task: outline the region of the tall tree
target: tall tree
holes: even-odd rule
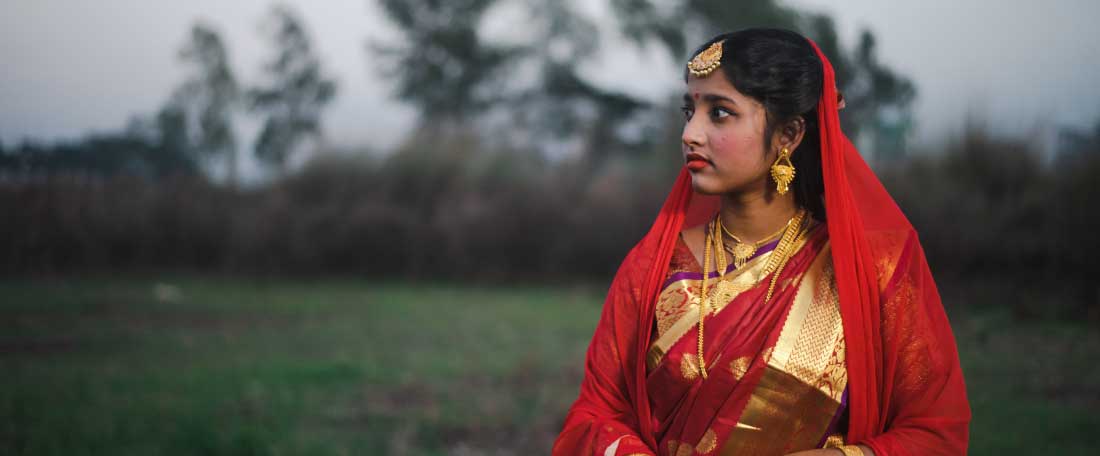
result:
[[[470,116],[480,113],[500,100],[500,80],[506,67],[514,61],[521,49],[482,41],[478,35],[486,12],[498,0],[378,0],[387,17],[401,30],[402,38],[391,42],[371,42],[374,52],[381,58],[383,75],[396,80],[396,97],[414,105],[421,114],[420,119],[425,126],[458,125],[466,123]]]
[[[530,48],[529,59],[539,71],[534,84],[518,97],[516,118],[527,121],[532,128],[536,140],[549,143],[578,140],[591,160],[598,163],[617,153],[629,150],[628,140],[617,131],[648,103],[642,100],[595,83],[582,74],[581,66],[592,61],[599,51],[601,39],[598,27],[592,20],[578,13],[570,1],[548,2],[531,1],[529,9],[531,28],[536,34]]]
[[[602,156],[622,142],[615,129],[646,104],[638,99],[598,86],[582,75],[578,67],[594,55],[600,44],[599,30],[594,23],[574,10],[572,1],[502,0],[458,0],[451,2],[432,0],[379,0],[379,5],[404,36],[398,41],[374,44],[374,49],[383,62],[384,74],[395,79],[397,97],[416,106],[421,114],[422,127],[435,130],[452,126],[458,131],[480,128],[490,131],[509,129],[520,132],[505,139],[525,145],[553,149],[555,144],[575,143]],[[500,8],[523,15],[524,37],[507,43],[483,40],[486,17]]]
[[[315,54],[308,34],[299,15],[287,6],[278,4],[272,8],[262,30],[276,50],[274,56],[264,64],[264,71],[269,80],[267,84],[249,90],[248,97],[252,111],[266,114],[264,124],[256,140],[255,153],[260,160],[273,166],[281,173],[285,172],[286,161],[302,141],[310,137],[318,138],[322,135],[321,111],[333,98],[336,92],[336,82],[323,73],[319,57]]]
[[[170,128],[176,133],[193,132],[194,137],[189,142],[180,137],[171,138],[176,147],[186,145],[194,150],[201,158],[219,158],[227,161],[229,182],[235,186],[239,179],[239,170],[236,139],[232,119],[240,101],[240,89],[230,65],[227,50],[221,38],[213,26],[199,22],[193,25],[188,42],[180,51],[180,59],[190,68],[191,73],[182,85],[174,93],[168,105],[162,111],[158,121],[161,127]]]
[[[472,121],[503,110],[506,122],[536,147],[553,148],[556,144],[578,145],[597,161],[617,152],[646,149],[645,142],[655,138],[630,139],[623,131],[651,130],[661,117],[642,100],[595,83],[579,70],[597,55],[603,38],[592,20],[576,12],[574,1],[502,0],[377,0],[404,36],[399,42],[374,46],[383,60],[386,75],[397,80],[397,97],[416,105],[427,128],[455,123],[462,128],[472,128]],[[799,30],[816,40],[837,67],[838,82],[849,101],[842,119],[850,136],[858,138],[861,126],[874,133],[873,144],[899,144],[910,126],[908,108],[916,92],[911,83],[879,62],[876,56],[873,36],[866,31],[854,52],[842,51],[832,19],[822,14],[804,14],[770,0],[746,0],[733,7],[726,0],[606,0],[623,34],[643,47],[655,42],[678,62],[686,61],[689,43],[697,43],[723,31],[759,26],[781,27]],[[500,9],[527,11],[523,19],[526,42],[505,44],[483,40],[486,18]]]
[[[677,62],[689,51],[688,47],[725,31],[762,26],[794,28],[800,17],[795,10],[779,5],[773,0],[743,0],[733,3],[721,0],[685,0],[673,2],[658,0],[610,0],[611,9],[626,36],[640,43],[655,41],[666,48]]]

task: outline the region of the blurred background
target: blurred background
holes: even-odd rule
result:
[[[847,103],[841,122],[918,230],[956,333],[973,411],[971,454],[1093,454],[1100,443],[1100,285],[1100,218],[1094,202],[1100,195],[1100,3],[1091,0],[954,2],[639,0],[435,0],[82,2],[12,0],[0,8],[0,454],[547,454],[579,387],[584,354],[612,276],[625,253],[649,227],[680,166],[682,65],[696,45],[719,32],[760,25],[796,29],[817,41],[833,62]]]

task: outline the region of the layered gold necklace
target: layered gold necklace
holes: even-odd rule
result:
[[[712,249],[715,253],[715,268],[718,275],[718,288],[728,283],[723,280],[728,266],[725,255],[726,248],[722,236],[725,229],[721,222],[720,213],[707,225],[702,269],[703,275],[700,293],[700,302],[697,344],[697,359],[701,377],[707,378],[706,364],[704,358],[704,319],[710,312],[712,297],[708,288],[709,282],[709,269]],[[774,272],[773,276],[764,300],[765,305],[770,299],[779,276],[793,252],[793,248],[802,236],[810,221],[806,216],[805,210],[800,209],[777,234],[782,233],[779,242],[753,284],[757,283],[763,278]],[[761,241],[741,248],[738,255],[738,245],[743,244],[731,234],[739,244],[734,246],[734,263],[739,269],[755,253],[758,247],[775,236],[770,236]],[[743,256],[740,265],[736,263]]]
[[[759,247],[773,240],[783,234],[799,214],[797,214],[791,217],[784,226],[774,233],[754,243],[748,243],[743,241],[727,229],[724,225],[720,217],[716,217],[721,232],[733,239],[736,243],[731,247],[727,246],[723,243],[724,249],[730,252],[734,257],[734,265],[736,269],[741,269],[748,260],[755,254]]]

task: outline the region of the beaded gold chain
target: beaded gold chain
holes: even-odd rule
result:
[[[717,219],[709,223],[706,230],[706,236],[704,244],[704,256],[702,268],[703,275],[700,293],[699,322],[697,344],[697,359],[702,379],[707,379],[707,373],[704,361],[703,351],[704,347],[704,326],[705,316],[710,312],[710,298],[708,294],[709,267],[712,245],[718,228]],[[720,245],[716,250],[716,271],[719,275],[719,281],[724,277],[727,266],[719,263],[725,263],[724,250]]]
[[[725,259],[719,215],[706,227],[706,236],[704,244],[704,255],[702,267],[703,278],[701,283],[699,317],[697,344],[697,364],[702,378],[707,379],[706,365],[704,357],[704,324],[706,315],[710,313],[710,302],[711,298],[708,294],[709,270],[712,246],[716,252],[715,265],[719,283],[725,277],[727,266]],[[792,253],[793,248],[804,236],[803,229],[804,222],[808,221],[804,210],[799,210],[783,229],[783,234],[775,249],[757,278],[756,282],[775,271],[769,286],[764,303],[770,301],[779,276],[786,265]]]
[[[786,232],[775,249],[778,251],[782,248],[783,254],[778,257],[774,256],[769,259],[770,261],[761,277],[765,277],[769,273],[768,268],[774,268],[774,273],[764,300],[765,305],[771,299],[778,279],[789,260],[792,253],[793,246],[798,244],[805,236],[806,229],[812,220],[805,217],[805,211],[801,211],[796,215],[797,221],[791,224],[797,226],[797,229]],[[795,233],[795,235],[789,237],[788,233]],[[805,223],[806,227],[801,226]]]

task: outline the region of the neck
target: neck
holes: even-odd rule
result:
[[[789,192],[785,195],[779,195],[773,191],[764,190],[756,192],[722,194],[720,215],[723,225],[743,242],[755,242],[773,234],[784,226],[797,212],[798,208],[793,196],[793,192]]]

